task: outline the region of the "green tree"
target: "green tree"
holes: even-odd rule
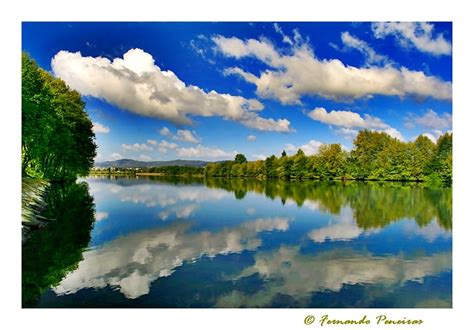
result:
[[[320,147],[314,163],[315,171],[319,177],[328,178],[334,178],[341,177],[345,174],[346,162],[346,155],[342,149],[340,144],[324,144]]]
[[[277,159],[275,155],[271,155],[273,156],[266,158],[265,163],[265,174],[267,178],[272,178],[277,177],[277,171],[276,173],[277,163]]]
[[[306,166],[308,158],[305,156],[304,152],[300,149],[298,149],[297,153],[291,158],[293,158],[293,162],[290,171],[290,176],[293,178],[299,178],[297,179],[303,178],[308,176],[307,170],[307,166]]]
[[[240,164],[246,163],[247,161],[246,157],[244,156],[246,155],[241,154],[237,154],[235,157],[235,163]]]
[[[358,133],[353,143],[354,147],[351,153],[351,160],[354,162],[352,167],[355,171],[352,175],[357,178],[361,179],[368,178],[373,178],[375,173],[376,176],[380,170],[385,168],[388,160],[392,157],[388,151],[388,148],[393,139],[387,134],[383,132],[376,132],[367,130],[363,130]]]
[[[80,94],[70,89],[62,80],[53,77],[48,73],[40,68],[27,54],[22,53],[22,169],[23,175],[43,178],[51,180],[63,180],[72,179],[79,175],[86,175],[92,165],[96,153],[95,136],[92,129],[92,124],[85,110],[85,104],[82,100]]]
[[[447,185],[451,185],[452,181],[452,133],[446,133],[439,137],[436,146],[436,151],[432,162],[430,166],[432,172],[431,176],[433,176],[440,180]]]

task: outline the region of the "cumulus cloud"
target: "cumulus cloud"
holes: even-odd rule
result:
[[[173,136],[173,135],[170,130],[166,127],[164,127],[159,131],[160,135],[169,137],[170,138],[174,137]]]
[[[158,144],[158,148],[159,152],[164,153],[165,153],[169,150],[173,150],[177,148],[179,146],[175,143],[169,142],[165,140],[163,140]]]
[[[196,144],[200,142],[200,138],[197,135],[195,131],[193,131],[182,129],[178,129],[176,133],[177,134],[172,133],[170,129],[166,127],[164,127],[159,131],[160,135],[165,136],[176,141],[188,142],[189,143],[194,143]]]
[[[139,158],[138,156],[139,160],[144,161],[151,161],[152,159],[150,156],[146,155],[142,155],[144,154],[140,155]]]
[[[153,56],[140,49],[130,49],[120,58],[116,58],[111,61],[102,57],[83,57],[80,52],[74,53],[62,50],[56,54],[52,60],[51,64],[54,75],[62,79],[72,88],[84,95],[96,97],[104,100],[121,108],[140,115],[165,119],[177,124],[191,124],[190,115],[209,117],[216,116],[239,122],[248,127],[261,130],[286,132],[290,131],[290,125],[284,125],[278,120],[262,118],[257,112],[263,110],[263,105],[257,99],[247,99],[242,97],[219,93],[213,90],[207,93],[197,86],[187,85],[182,81],[170,70],[165,71],[156,65]],[[256,121],[260,125],[253,125]]]
[[[347,140],[351,140],[352,141],[357,135],[359,131],[355,129],[343,127],[338,127],[340,128],[335,129],[335,133],[340,136],[341,136]]]
[[[431,109],[427,109],[427,111],[421,116],[416,116],[412,114],[405,119],[405,126],[412,128],[418,124],[419,125],[425,128],[436,130],[451,129],[452,125],[452,115],[448,113],[444,113],[439,115]]]
[[[345,31],[345,32],[341,33],[341,40],[346,47],[353,48],[357,50],[363,54],[368,64],[386,64],[390,63],[389,57],[382,55],[378,54],[373,48],[369,46],[367,42],[361,40],[356,37],[351,35],[349,32]]]
[[[153,146],[157,145],[157,141],[156,140],[148,139],[147,142],[147,144],[153,145]]]
[[[442,100],[451,100],[452,94],[452,84],[441,80],[433,76],[428,76],[420,71],[413,71],[403,67],[399,69],[392,67],[377,67],[359,68],[346,65],[337,59],[318,59],[311,48],[307,43],[301,43],[293,46],[290,54],[279,52],[269,40],[242,40],[235,37],[228,38],[220,35],[212,38],[217,50],[226,56],[238,59],[245,57],[254,57],[270,67],[258,75],[245,71],[238,67],[228,68],[224,73],[237,75],[256,86],[258,95],[263,98],[270,98],[279,100],[282,104],[299,104],[302,96],[306,95],[323,97],[328,99],[343,100],[367,97],[377,95],[400,96],[398,97],[413,96],[419,98],[431,97]]]
[[[180,141],[192,143],[196,143],[195,144],[199,143],[199,138],[194,134],[196,133],[189,130],[178,130],[177,132],[176,139]]]
[[[285,146],[285,150],[289,153],[294,153],[299,149],[301,149],[305,154],[307,156],[316,154],[323,143],[320,142],[315,140],[311,140],[307,143],[299,146],[296,146],[292,144],[286,144]]]
[[[394,138],[399,140],[403,142],[405,139],[401,132],[396,129],[392,127],[391,127],[384,129],[380,130],[376,130],[376,131],[383,132]]]
[[[107,212],[96,212],[95,214],[95,218],[96,222],[98,222],[102,220],[107,219],[109,217],[109,213]]]
[[[190,148],[181,147],[176,149],[176,153],[179,157],[194,158],[201,158],[224,159],[233,158],[237,153],[237,151],[229,152],[223,150],[218,148],[207,147],[200,144],[195,147],[188,147]]]
[[[322,122],[326,124],[345,127],[348,128],[352,128],[356,127],[361,128],[379,128],[381,129],[390,127],[386,124],[380,119],[366,114],[365,114],[363,119],[358,113],[349,111],[339,110],[333,110],[328,112],[323,108],[319,107],[308,113],[308,115],[311,119]]]
[[[344,110],[333,110],[329,112],[323,108],[319,107],[308,113],[308,116],[312,119],[330,125],[338,126],[343,129],[337,129],[335,133],[348,137],[358,134],[354,128],[363,129],[369,129],[386,133],[392,137],[404,141],[403,135],[396,129],[385,123],[379,118],[366,114],[362,117],[357,113]]]
[[[252,142],[256,140],[256,136],[254,135],[250,135],[248,136],[247,137],[247,141]]]
[[[445,55],[450,55],[452,50],[451,43],[445,39],[443,34],[433,34],[434,25],[423,22],[378,22],[372,24],[372,28],[375,38],[384,38],[390,35],[394,36],[403,48],[414,47],[420,51],[436,56]]]
[[[93,125],[93,129],[94,133],[101,133],[106,134],[110,132],[110,128],[98,122],[94,122]]]
[[[150,151],[154,149],[149,145],[144,143],[135,143],[133,144],[122,144],[121,146],[124,150],[131,151]]]
[[[122,159],[123,157],[121,154],[117,153],[112,153],[110,157],[111,157],[112,160]]]

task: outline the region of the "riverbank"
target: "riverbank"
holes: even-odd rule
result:
[[[46,208],[47,204],[45,200],[50,186],[50,183],[45,180],[33,178],[22,178],[22,242],[24,243],[28,233],[31,229],[41,227],[46,223],[47,219],[40,215],[42,211]]]

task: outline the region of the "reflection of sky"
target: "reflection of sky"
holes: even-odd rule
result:
[[[338,214],[327,214],[317,201],[306,200],[300,208],[290,199],[284,205],[279,198],[273,200],[254,192],[248,192],[243,199],[237,200],[234,193],[221,189],[211,189],[201,185],[179,185],[143,180],[107,180],[87,179],[96,203],[96,222],[92,233],[91,248],[85,252],[77,270],[69,274],[53,291],[60,296],[72,295],[83,289],[102,290],[115,287],[127,299],[137,299],[148,294],[153,283],[166,283],[164,279],[173,279],[175,273],[191,264],[209,263],[218,270],[234,254],[249,255],[244,264],[238,264],[232,273],[213,280],[234,284],[258,280],[259,289],[250,294],[234,289],[222,293],[212,304],[219,306],[272,306],[274,301],[283,295],[288,295],[305,305],[309,304],[315,292],[345,292],[347,286],[378,286],[400,288],[414,281],[423,287],[424,280],[451,271],[451,232],[444,229],[435,220],[421,228],[411,219],[400,219],[386,227],[366,230],[358,227],[354,218],[354,211],[346,203]],[[197,276],[194,280],[206,285],[207,278]],[[443,281],[450,281],[450,276],[443,276]],[[424,299],[433,302],[428,294]]]
[[[358,253],[348,249],[336,249],[316,255],[302,255],[296,247],[283,247],[270,252],[257,252],[254,265],[244,269],[235,279],[243,278],[256,273],[265,280],[264,288],[253,295],[243,295],[236,292],[220,298],[216,305],[228,306],[228,305],[249,307],[268,306],[279,295],[288,295],[297,300],[309,299],[311,293],[329,291],[339,292],[345,285],[368,284],[381,284],[388,287],[393,285],[402,286],[408,281],[423,281],[424,277],[437,274],[451,269],[451,252],[446,252],[428,256],[420,256],[415,259],[408,259],[401,255],[382,257],[375,257],[367,253]]]
[[[190,222],[176,221],[162,228],[136,232],[109,242],[96,249],[84,253],[84,260],[80,262],[78,270],[69,274],[54,291],[59,294],[73,293],[82,288],[101,288],[109,285],[119,287],[121,292],[128,298],[135,298],[148,293],[150,284],[158,278],[169,276],[186,261],[190,262],[199,258],[204,255],[212,257],[221,254],[237,253],[246,250],[256,250],[262,242],[258,239],[258,233],[266,231],[288,231],[289,218],[269,218],[265,219],[255,219],[232,228],[225,228],[218,232],[203,231],[199,232],[189,232]]]

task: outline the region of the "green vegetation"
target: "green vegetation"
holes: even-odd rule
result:
[[[204,168],[202,167],[177,166],[165,166],[163,167],[154,167],[141,170],[140,172],[151,173],[155,173],[164,175],[177,176],[202,176],[204,172]]]
[[[89,173],[91,175],[109,175],[113,176],[122,175],[126,176],[147,175],[155,175],[178,176],[203,176],[204,171],[204,167],[180,166],[163,166],[159,167],[139,168],[115,168],[111,167],[107,168],[96,168],[92,169]]]
[[[363,130],[355,137],[353,150],[349,152],[344,151],[339,144],[330,144],[322,145],[316,155],[306,156],[301,149],[294,156],[288,156],[284,150],[280,159],[273,155],[265,160],[247,162],[244,155],[238,154],[234,161],[207,164],[204,174],[209,177],[243,177],[297,179],[346,180],[417,181],[426,181],[436,185],[442,184],[450,187],[452,180],[452,133],[447,133],[440,136],[436,144],[424,136],[419,136],[415,141],[407,142],[402,142],[391,137],[387,133]]]
[[[33,306],[41,294],[53,286],[58,285],[67,273],[77,268],[78,263],[82,260],[82,253],[90,241],[90,234],[94,220],[94,208],[93,199],[89,193],[87,183],[78,183],[63,183],[52,184],[46,198],[47,207],[41,214],[44,218],[49,219],[49,224],[41,230],[29,231],[28,239],[23,246],[22,253],[22,303],[23,307]]]
[[[96,153],[95,136],[92,129],[93,125],[84,109],[85,105],[79,93],[70,89],[62,80],[55,78],[40,68],[27,54],[22,53],[22,176],[41,178],[53,181],[61,181],[73,179],[78,175],[86,175],[92,165]]]

